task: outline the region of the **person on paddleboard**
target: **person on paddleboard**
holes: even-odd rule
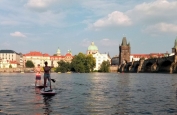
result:
[[[50,72],[52,67],[53,69],[53,66],[48,66],[48,64],[47,60],[44,64],[46,65],[43,67],[44,71],[44,90],[45,92],[46,83],[47,79],[50,85],[50,90],[52,91],[51,85],[51,81]]]
[[[38,82],[38,84],[41,85],[41,69],[40,64],[38,64],[34,71],[35,71],[36,75],[35,86],[37,85],[37,80]]]

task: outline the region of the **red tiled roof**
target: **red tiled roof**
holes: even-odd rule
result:
[[[49,56],[51,55],[44,53],[46,54],[42,54],[41,52],[34,51],[29,52],[31,53],[24,54],[24,56]]]
[[[68,53],[64,56],[72,56],[72,54],[70,53]]]
[[[48,54],[47,53],[43,54],[43,56],[47,57],[51,55]]]

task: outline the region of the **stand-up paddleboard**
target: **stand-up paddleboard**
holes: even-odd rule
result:
[[[37,88],[44,88],[44,85],[42,85],[36,84],[37,85],[35,86],[35,84],[30,84],[33,86],[34,86]]]
[[[51,94],[51,96],[56,94],[55,90],[53,89],[54,90],[50,90],[50,88],[45,88],[45,92],[44,89],[40,89],[42,90],[40,91],[42,95],[46,95],[50,96]]]
[[[55,90],[50,90],[50,86],[51,82],[47,82],[46,85],[47,85],[45,89],[45,91],[43,87],[40,92],[41,92],[42,95],[46,95],[51,96],[56,94]],[[55,80],[53,79],[50,80],[53,82],[55,82]]]

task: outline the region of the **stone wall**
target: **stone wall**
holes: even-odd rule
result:
[[[114,65],[115,66],[110,66],[110,72],[117,72],[118,68],[118,66]]]
[[[0,72],[2,73],[3,72],[11,73],[16,72],[14,73],[27,72],[33,72],[33,68],[0,68]]]

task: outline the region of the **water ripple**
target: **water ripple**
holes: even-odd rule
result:
[[[177,114],[177,89],[176,91],[177,83],[177,77],[172,74],[145,74],[141,73],[137,74],[124,74],[108,73],[74,74],[57,74],[53,73],[52,78],[56,79],[56,83],[51,84],[55,90],[57,94],[54,96],[44,96],[40,94],[40,89],[34,87],[30,85],[33,84],[35,79],[34,74],[0,74],[0,82],[1,80],[0,89],[0,115],[6,115],[10,114],[14,115],[18,114],[23,115],[49,115],[47,114],[56,115],[80,114],[113,115],[168,115],[173,115]]]

